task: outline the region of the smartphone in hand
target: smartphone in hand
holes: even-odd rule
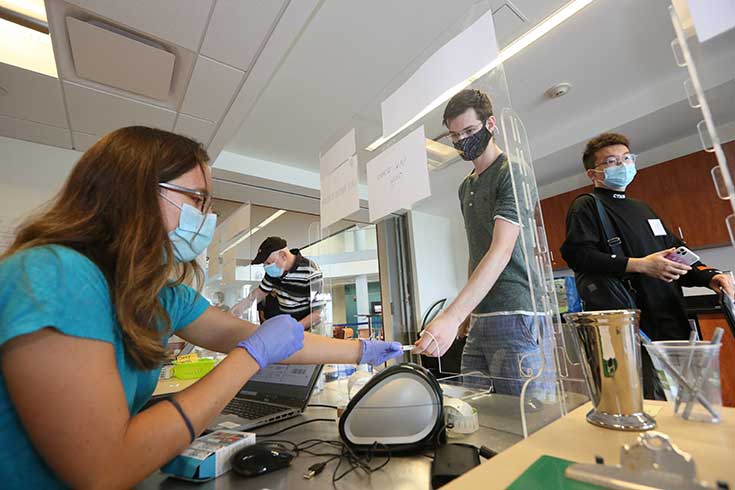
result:
[[[665,258],[672,261],[686,265],[691,266],[697,262],[700,261],[700,257],[686,247],[684,246],[680,246],[674,251],[666,255]]]

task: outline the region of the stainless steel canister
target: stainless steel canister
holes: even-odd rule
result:
[[[565,314],[565,318],[574,330],[574,337],[579,353],[593,408],[587,415],[587,420],[591,423],[602,427],[620,430],[647,430],[656,427],[655,420],[643,411],[643,397],[641,375],[641,350],[638,338],[638,324],[640,314],[638,310],[609,310]]]

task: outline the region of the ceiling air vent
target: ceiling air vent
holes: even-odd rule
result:
[[[151,41],[98,21],[84,21],[68,16],[66,20],[69,40],[77,77],[162,101],[167,98],[171,89],[174,71],[175,55],[167,51],[161,46]]]

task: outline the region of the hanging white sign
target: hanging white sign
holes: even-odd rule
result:
[[[342,219],[346,218],[360,210],[360,201],[358,187],[358,166],[356,156],[350,156],[348,160],[338,167],[331,173],[321,178],[321,197],[320,204],[321,228],[324,229]]]
[[[367,173],[369,197],[369,213],[370,221],[374,222],[392,213],[409,209],[414,203],[431,195],[428,165],[425,144],[425,127],[421,126],[397,142],[367,163]]]
[[[400,87],[381,103],[383,137],[388,137],[422,111],[430,110],[432,103],[442,96],[485,68],[498,57],[498,49],[493,22],[492,13],[488,11],[468,28],[455,37],[437,51],[417,69],[415,73]]]

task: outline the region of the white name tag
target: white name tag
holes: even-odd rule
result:
[[[649,219],[648,221],[651,228],[655,236],[666,236],[666,231],[663,225],[660,220],[661,219]]]

